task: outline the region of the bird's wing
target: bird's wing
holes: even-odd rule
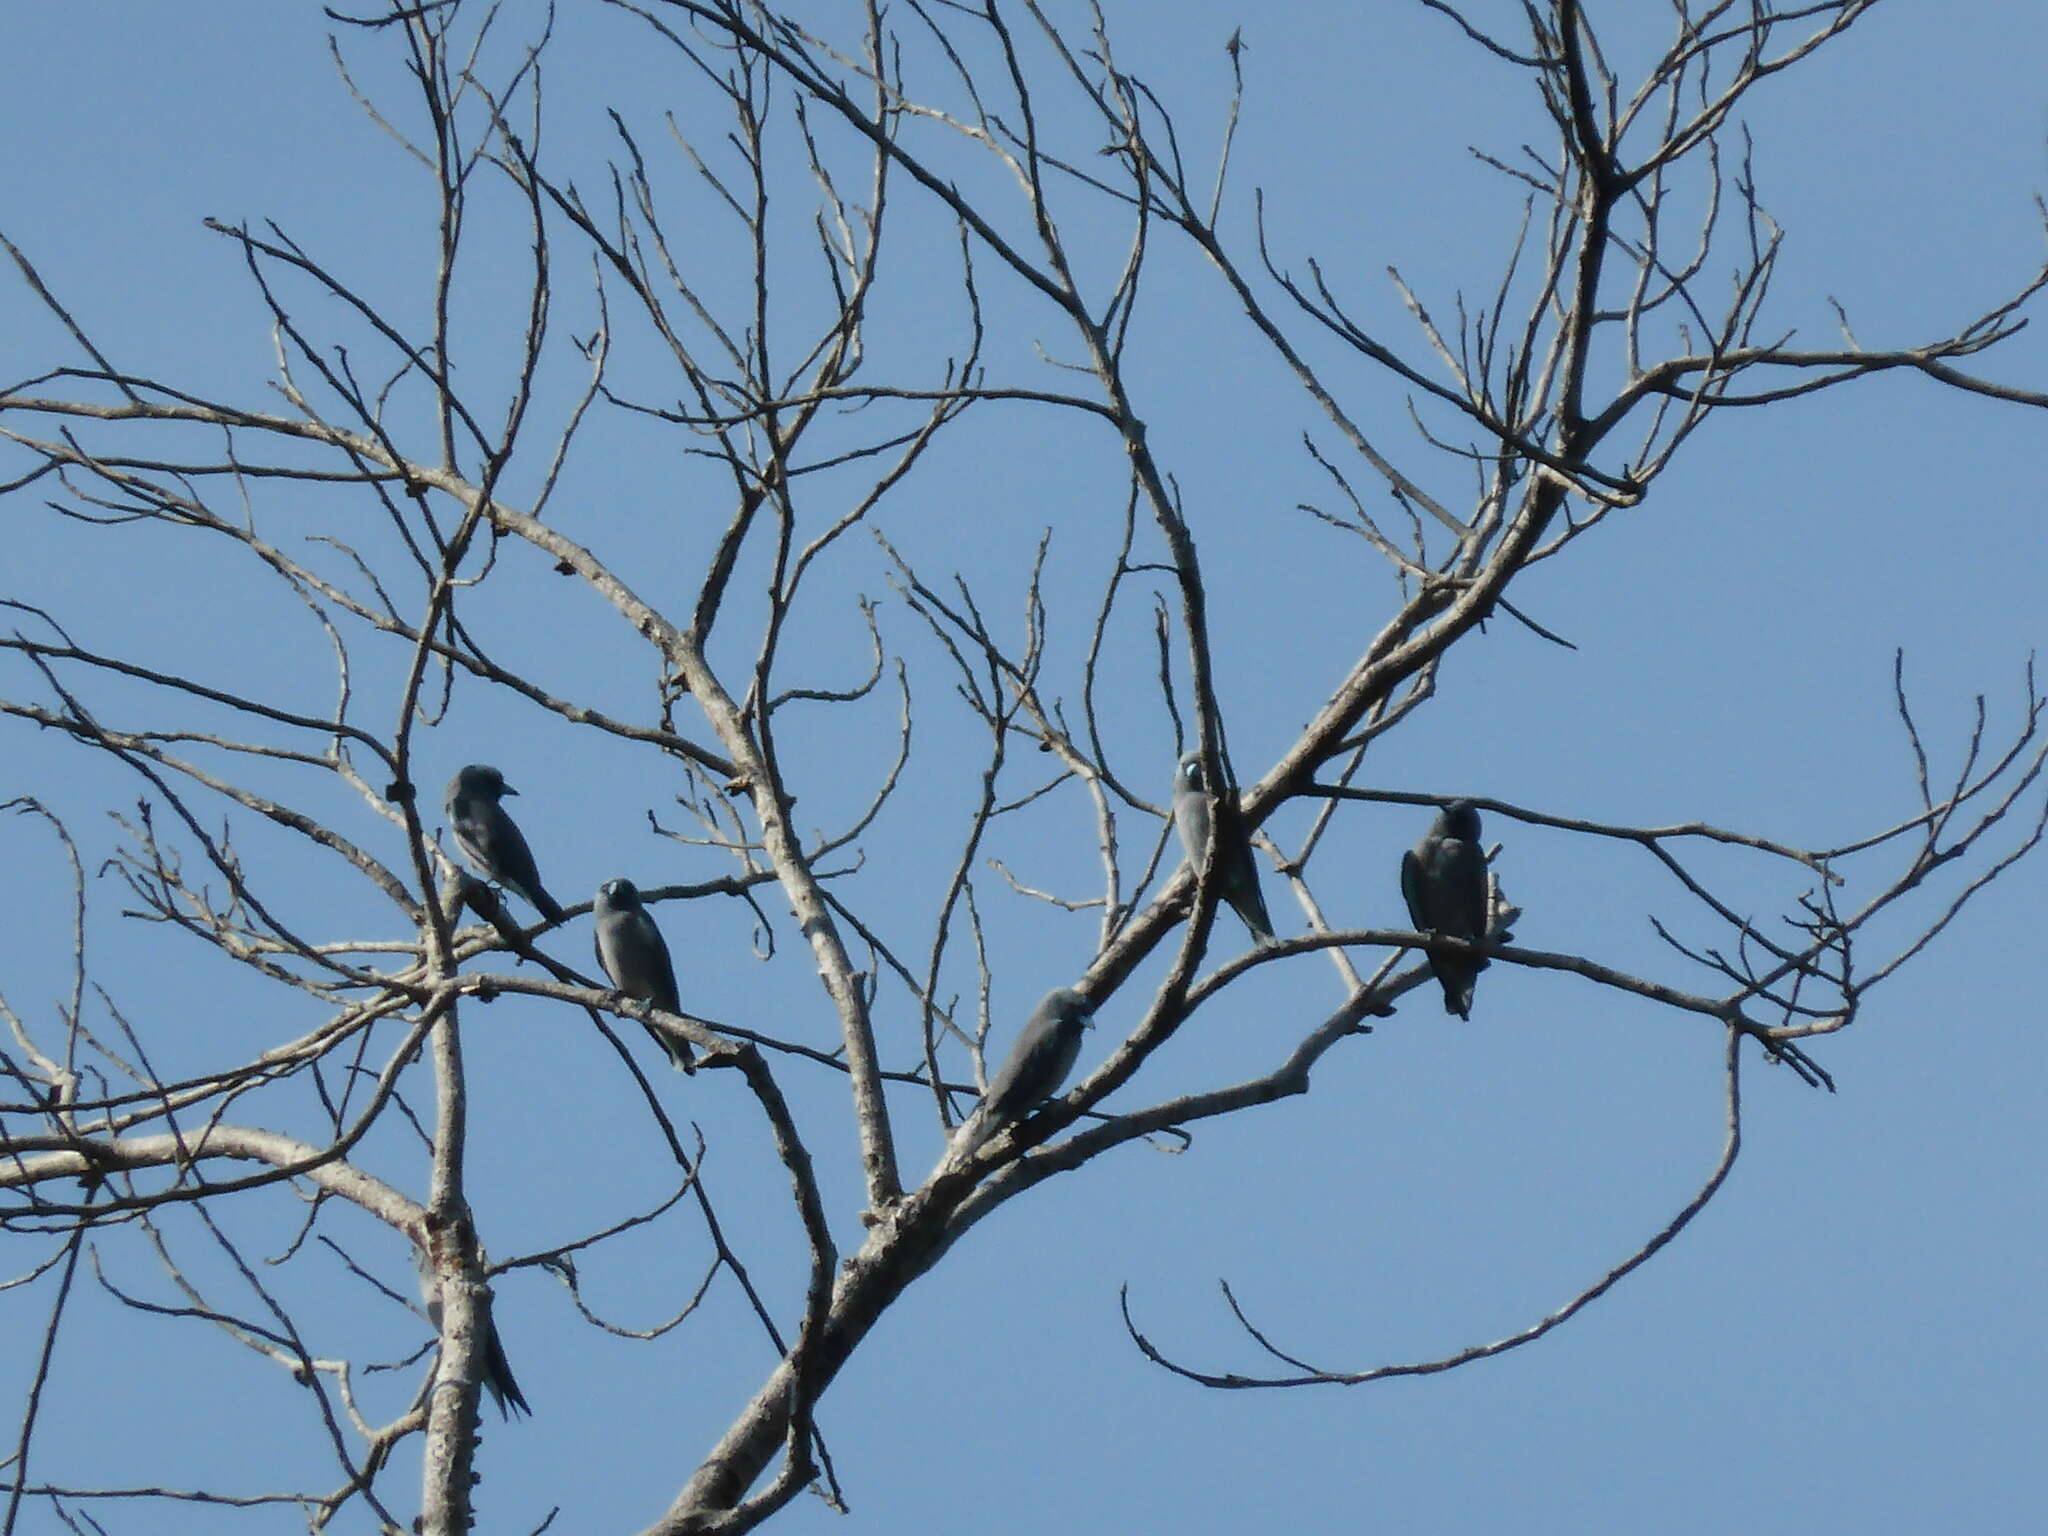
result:
[[[491,805],[479,820],[480,842],[491,870],[500,881],[537,907],[541,905],[535,898],[541,888],[536,862],[522,831],[502,807]]]
[[[990,1085],[984,1103],[989,1120],[996,1125],[1007,1124],[1022,1115],[1037,1100],[1036,1083],[1045,1068],[1046,1037],[1051,1027],[1049,1020],[1035,1016],[1026,1025]]]
[[[1400,869],[1401,890],[1414,928],[1418,931],[1429,931],[1433,926],[1430,921],[1424,888],[1424,872],[1417,851],[1412,849],[1403,854]]]
[[[680,1013],[679,997],[671,956],[663,935],[651,915],[643,909],[635,913],[634,926],[638,937],[645,946],[645,959],[650,989],[655,995],[649,1000],[656,1006],[672,1013]]]
[[[1086,1025],[1081,1017],[1063,1018],[1057,1027],[1057,1039],[1049,1049],[1052,1059],[1047,1068],[1045,1081],[1033,1104],[1055,1097],[1071,1074],[1078,1059]]]
[[[1240,837],[1236,842],[1229,861],[1230,878],[1227,883],[1226,895],[1256,940],[1269,943],[1274,936],[1271,920],[1263,895],[1255,853],[1248,839]]]

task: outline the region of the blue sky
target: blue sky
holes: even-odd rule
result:
[[[1449,1374],[1348,1389],[1213,1394],[1147,1365],[1122,1333],[1118,1287],[1155,1343],[1203,1369],[1260,1369],[1215,1289],[1221,1277],[1281,1346],[1340,1370],[1431,1357],[1524,1328],[1632,1251],[1699,1185],[1721,1147],[1716,1033],[1557,974],[1494,965],[1469,1024],[1440,1016],[1428,991],[1323,1060],[1308,1096],[1205,1125],[1181,1156],[1132,1146],[1006,1206],[909,1293],[835,1385],[819,1416],[853,1515],[799,1500],[778,1530],[1399,1531],[2023,1531],[2039,1518],[2048,1243],[2040,1163],[2044,870],[2024,863],[1818,1052],[1841,1092],[1821,1095],[1745,1053],[1745,1151],[1722,1195],[1663,1255],[1543,1342]],[[1624,823],[1705,820],[1810,847],[1840,842],[1913,813],[1912,761],[1889,696],[1897,649],[1939,774],[1954,771],[1976,694],[2009,735],[2043,628],[2039,413],[1893,376],[1709,424],[1646,501],[1516,584],[1514,601],[1576,650],[1499,621],[1457,647],[1429,705],[1375,748],[1363,782]],[[269,326],[233,248],[200,219],[272,221],[411,323],[423,313],[431,229],[422,183],[336,80],[314,6],[27,8],[0,59],[0,224],[120,367],[269,407]],[[1272,20],[1209,4],[1109,4],[1121,65],[1155,84],[1203,161],[1228,101],[1223,40],[1242,22],[1248,89],[1231,190],[1237,236],[1260,187],[1278,263],[1297,272],[1315,255],[1369,322],[1419,354],[1387,266],[1439,313],[1491,287],[1521,204],[1468,150],[1546,141],[1529,89],[1419,6],[1299,6]],[[2048,119],[2037,6],[1993,0],[1945,13],[1888,5],[1746,111],[1763,198],[1789,233],[1767,330],[1827,346],[1837,298],[1870,346],[1911,343],[1973,318],[2039,265]],[[1296,510],[1332,498],[1300,435],[1323,431],[1197,260],[1166,250],[1148,284],[1132,349],[1151,439],[1179,480],[1210,581],[1220,694],[1241,779],[1271,763],[1399,599],[1378,558]],[[729,1281],[688,1325],[648,1346],[595,1334],[540,1271],[498,1283],[499,1318],[536,1418],[484,1431],[481,1529],[636,1530],[656,1516],[770,1364]],[[36,1456],[40,1476],[241,1488],[330,1483],[303,1390],[198,1324],[149,1323],[94,1297],[63,1337]],[[477,1217],[496,1258],[531,1251],[658,1198],[673,1178],[627,1081],[577,1013],[514,997],[468,1013]],[[334,688],[320,633],[217,540],[61,524],[32,495],[8,497],[5,590],[55,611],[87,643],[322,708]],[[1041,409],[974,413],[895,500],[881,525],[929,577],[960,570],[1008,636],[1022,632],[1021,567],[1053,527],[1054,670],[1069,680],[1125,494],[1120,445],[1099,427]],[[426,784],[477,758],[503,766],[556,895],[578,901],[610,874],[686,883],[726,872],[718,854],[650,836],[679,787],[660,762],[466,685],[422,746]],[[843,687],[866,668],[857,594],[912,663],[922,775],[876,827],[857,888],[916,954],[971,791],[944,769],[981,749],[942,663],[860,539],[805,613],[789,682]],[[609,417],[593,426],[549,515],[654,599],[684,602],[722,491],[671,430]],[[1654,939],[1649,916],[1710,936],[1643,854],[1492,820],[1522,943],[1706,987]],[[96,879],[90,943],[110,988],[164,1065],[236,1060],[318,1019],[176,937],[120,920],[120,890]],[[507,662],[630,719],[650,711],[655,662],[599,601],[513,546],[464,614]],[[621,13],[567,4],[548,63],[548,154],[601,187],[608,99],[654,144],[662,110],[715,133],[700,87]],[[779,902],[776,958],[757,960],[748,910],[716,898],[662,911],[691,1007],[825,1046],[829,1015]],[[1233,988],[1155,1060],[1129,1105],[1270,1069],[1340,995],[1325,962],[1303,958]],[[795,1316],[800,1242],[753,1106],[730,1072],[659,1086],[711,1145],[706,1172],[774,1306]],[[65,867],[34,823],[8,818],[0,844],[20,904],[0,940],[0,992],[45,1021],[69,985]],[[905,193],[900,268],[878,297],[872,370],[931,370],[960,334],[952,237]],[[997,1049],[1040,993],[1086,968],[1096,922],[1014,896],[985,871]],[[81,749],[8,722],[0,786],[67,815],[94,870],[139,788]],[[788,719],[803,816],[828,826],[862,802],[893,748],[895,701]],[[1316,889],[1348,923],[1401,926],[1395,867],[1426,813],[1373,805],[1341,820]],[[639,1328],[671,1314],[710,1262],[701,1231],[682,1222],[624,1242],[585,1271],[592,1301]],[[309,1249],[275,1271],[332,1353],[400,1358],[426,1328]],[[490,399],[525,280],[517,223],[481,213],[459,333],[463,368]],[[993,850],[1024,882],[1087,895],[1096,859],[1086,804],[1069,795],[1004,829]],[[244,856],[271,860],[293,916],[325,936],[390,925],[359,887],[254,828]],[[1055,316],[988,275],[993,376],[1072,389]],[[1111,731],[1125,769],[1173,759],[1138,605],[1110,679]],[[1330,348],[1317,355],[1380,443],[1454,506],[1463,482],[1415,440],[1400,390]],[[846,1248],[860,1200],[841,1080],[787,1072]],[[277,541],[384,537],[346,497],[258,490],[255,511]],[[16,284],[0,288],[9,380],[76,358],[49,317]],[[734,250],[670,164],[699,279],[716,295],[744,291]],[[342,1212],[333,1229],[389,1285],[407,1284],[403,1244]],[[2033,328],[1982,361],[1988,377],[2048,389],[2048,349]],[[1702,858],[1767,914],[1801,889],[1777,870]],[[236,1214],[252,1253],[282,1253],[300,1212],[284,1199]],[[111,1507],[109,1530],[217,1531],[221,1513]],[[365,1152],[384,1177],[422,1196],[426,1163],[396,1131]],[[331,784],[272,777],[366,838],[381,830]],[[362,648],[365,714],[388,727],[392,654]],[[941,1133],[905,1090],[905,1168],[929,1167]],[[399,87],[387,55],[351,36],[347,56],[380,101]],[[145,1249],[110,1238],[109,1278],[162,1288]],[[1139,1013],[1137,985],[1107,1004],[1084,1070]],[[36,1336],[48,1291],[4,1292],[11,1339]],[[590,323],[584,266],[561,259],[565,333]],[[1077,206],[1086,266],[1113,269],[1112,224]],[[167,723],[139,691],[104,687],[94,704],[133,723]],[[883,1051],[907,1066],[915,1024],[898,994]],[[542,403],[558,408],[578,378],[558,353]],[[815,305],[797,254],[778,304]],[[532,494],[545,456],[514,465],[508,495]],[[372,1387],[395,1413],[419,1368]],[[43,697],[12,657],[0,693]],[[588,943],[574,924],[550,947],[580,965]],[[524,40],[535,8],[508,6],[504,38]],[[31,1360],[0,1353],[15,1398]],[[10,1237],[10,1274],[44,1253]],[[1302,918],[1269,879],[1283,933]]]

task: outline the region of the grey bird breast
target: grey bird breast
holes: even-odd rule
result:
[[[1173,802],[1175,823],[1187,858],[1199,870],[1209,841],[1211,816],[1209,797],[1204,786],[1200,758],[1192,756],[1182,758],[1177,771]]]

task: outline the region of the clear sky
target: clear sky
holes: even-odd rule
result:
[[[1003,1208],[911,1291],[832,1388],[819,1418],[853,1514],[801,1499],[774,1530],[1412,1533],[2036,1530],[2048,1412],[2048,1204],[2042,1178],[2046,861],[2013,872],[1817,1053],[1841,1091],[1818,1094],[1746,1051],[1744,1153],[1719,1199],[1659,1258],[1539,1344],[1449,1374],[1344,1389],[1214,1393],[1157,1370],[1125,1338],[1117,1291],[1161,1349],[1206,1370],[1262,1369],[1216,1290],[1223,1278],[1279,1347],[1345,1371],[1438,1356],[1530,1325],[1644,1242],[1702,1181],[1721,1148],[1721,1043],[1713,1028],[1552,973],[1493,966],[1469,1024],[1442,1016],[1428,990],[1322,1061],[1308,1096],[1202,1126],[1181,1156],[1131,1146]],[[1981,694],[1994,741],[2014,731],[2043,624],[2042,413],[1891,375],[1708,425],[1650,497],[1514,587],[1516,604],[1576,650],[1498,620],[1456,650],[1429,705],[1375,748],[1362,782],[1622,823],[1707,821],[1814,848],[1893,824],[1917,809],[1912,760],[1889,693],[1898,650],[1940,778],[1955,771]],[[336,78],[318,6],[11,7],[0,62],[0,225],[120,367],[274,409],[269,323],[234,249],[201,219],[274,224],[414,325],[429,291],[432,225],[422,181]],[[1395,267],[1437,315],[1491,290],[1521,213],[1515,187],[1468,154],[1548,142],[1534,94],[1422,5],[1105,2],[1119,60],[1173,107],[1193,160],[1212,155],[1229,94],[1225,40],[1242,25],[1247,92],[1229,194],[1240,239],[1259,187],[1276,264],[1300,274],[1311,256],[1371,325],[1426,357],[1384,269]],[[1962,324],[2020,285],[2043,258],[2048,24],[2035,0],[1887,6],[1749,103],[1756,180],[1788,237],[1765,332],[1832,346],[1834,299],[1869,346],[1906,345]],[[1381,562],[1297,509],[1334,500],[1300,435],[1323,431],[1198,261],[1162,252],[1131,343],[1152,441],[1178,479],[1212,585],[1219,688],[1240,779],[1262,775],[1399,600]],[[484,1429],[480,1530],[633,1531],[656,1517],[770,1364],[729,1281],[675,1333],[637,1345],[586,1328],[555,1281],[530,1268],[498,1282],[498,1316],[535,1418]],[[304,1391],[198,1322],[148,1321],[95,1298],[62,1338],[36,1454],[39,1477],[247,1489],[333,1480]],[[495,1258],[533,1251],[657,1199],[673,1177],[621,1072],[575,1012],[516,997],[468,1013],[477,1217]],[[32,492],[0,499],[0,594],[49,608],[90,648],[135,653],[320,709],[334,688],[319,635],[219,541],[60,524]],[[1050,526],[1063,697],[1123,509],[1123,453],[1099,424],[995,408],[976,415],[899,495],[881,526],[929,578],[964,572],[994,623],[1022,633],[1022,570]],[[659,762],[467,685],[422,745],[424,785],[475,759],[502,766],[557,896],[582,901],[608,875],[679,884],[727,872],[718,854],[649,835],[677,791]],[[980,749],[944,665],[863,538],[804,625],[788,685],[846,687],[867,665],[856,593],[913,664],[924,778],[871,831],[860,886],[919,954],[972,789],[943,770]],[[1649,923],[1719,942],[1645,855],[1493,820],[1520,940],[1707,990]],[[550,515],[655,600],[682,603],[725,492],[668,429],[607,417],[593,424]],[[119,1004],[166,1062],[231,1060],[311,1028],[313,1017],[172,934],[132,931],[115,881],[95,880],[92,946]],[[715,137],[704,86],[622,11],[564,0],[548,62],[547,155],[601,190],[611,101],[656,145],[662,110]],[[465,613],[505,658],[600,708],[649,717],[655,661],[602,604],[514,549]],[[768,963],[743,905],[716,899],[662,911],[692,1009],[830,1046],[811,962],[779,901]],[[709,1143],[708,1176],[779,1315],[796,1317],[799,1240],[753,1104],[730,1072],[659,1085]],[[1233,990],[1184,1031],[1131,1104],[1268,1070],[1341,996],[1326,962],[1308,958]],[[68,988],[68,875],[41,829],[1,819],[0,993],[46,1022]],[[927,366],[959,336],[954,237],[904,190],[901,263],[877,298],[873,374]],[[1096,918],[1052,913],[982,872],[998,1049],[1041,993],[1086,969]],[[5,721],[0,798],[32,793],[69,818],[93,871],[140,790],[82,749]],[[828,826],[862,803],[893,748],[894,704],[793,717],[802,816]],[[1427,813],[1375,805],[1345,819],[1317,890],[1346,924],[1404,927],[1395,869]],[[589,1263],[589,1300],[633,1328],[670,1316],[710,1262],[700,1228],[676,1222]],[[400,1359],[427,1329],[311,1247],[276,1271],[308,1318],[339,1314],[330,1351]],[[458,336],[484,394],[521,318],[524,236],[496,214],[480,222]],[[993,850],[1027,884],[1087,896],[1097,854],[1078,794],[1005,831]],[[1066,390],[1072,338],[990,273],[990,372],[1002,381]],[[845,1249],[858,1244],[859,1191],[841,1079],[788,1069]],[[1415,438],[1399,391],[1333,349],[1318,354],[1381,445],[1456,506],[1470,482]],[[1162,803],[1174,752],[1138,605],[1107,702],[1126,768],[1156,752]],[[78,356],[12,274],[0,287],[5,384]],[[294,1530],[295,1514],[104,1506],[109,1531]],[[392,920],[310,861],[293,912],[323,936]],[[17,1402],[50,1299],[43,1286],[6,1291],[0,1387]],[[346,501],[254,491],[279,542],[364,527]],[[687,257],[715,298],[742,292],[749,275],[709,211]],[[1982,361],[1991,378],[2048,391],[2048,349],[2036,326]],[[403,1291],[403,1244],[339,1215],[351,1256]],[[1779,870],[1706,860],[1767,915],[1799,894]],[[404,109],[390,52],[354,33],[343,44],[365,90]],[[424,1197],[425,1159],[397,1132],[371,1149],[382,1175]],[[256,1254],[283,1254],[299,1213],[283,1199],[239,1229]],[[1083,268],[1114,272],[1119,227],[1076,206]],[[145,1248],[110,1245],[109,1281],[166,1299]],[[588,334],[587,263],[563,246],[564,329]],[[929,1166],[940,1132],[906,1089],[906,1169]],[[916,1025],[899,992],[881,1017],[890,1064],[910,1065]],[[1085,1069],[1139,1012],[1137,985],[1107,1003]],[[135,691],[93,695],[128,724],[172,725]],[[389,652],[361,677],[377,728],[389,725]],[[402,1408],[418,1367],[373,1379],[379,1413]],[[538,7],[510,4],[499,55],[533,34]],[[323,811],[372,823],[332,789],[298,781]],[[514,465],[507,499],[533,494],[545,456]],[[0,694],[47,697],[10,655]],[[301,290],[292,301],[315,328],[342,317]],[[542,404],[558,408],[578,376],[561,363]],[[47,1250],[6,1238],[9,1276]],[[251,831],[247,857],[304,858]],[[587,938],[573,925],[554,947],[581,966]],[[1269,877],[1282,932],[1303,919]]]

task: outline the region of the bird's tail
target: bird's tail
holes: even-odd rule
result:
[[[972,1156],[988,1140],[992,1137],[998,1128],[992,1117],[986,1115],[976,1110],[954,1135],[949,1151],[949,1157],[962,1161]]]
[[[1263,897],[1255,892],[1250,899],[1234,901],[1233,906],[1256,944],[1267,945],[1276,942],[1276,936],[1263,902]]]
[[[674,1068],[688,1075],[695,1075],[695,1059],[687,1042],[670,1036],[651,1023],[645,1023],[646,1030],[667,1053]]]
[[[1476,974],[1467,974],[1460,976],[1445,976],[1441,978],[1446,1012],[1469,1021],[1476,985]]]
[[[984,1112],[984,1107],[977,1107],[955,1131],[941,1160],[939,1168],[955,1167],[967,1161],[999,1128],[997,1122]]]
[[[487,1328],[485,1340],[486,1354],[482,1383],[493,1399],[503,1418],[509,1419],[514,1411],[530,1416],[532,1411],[514,1377],[493,1322]]]

